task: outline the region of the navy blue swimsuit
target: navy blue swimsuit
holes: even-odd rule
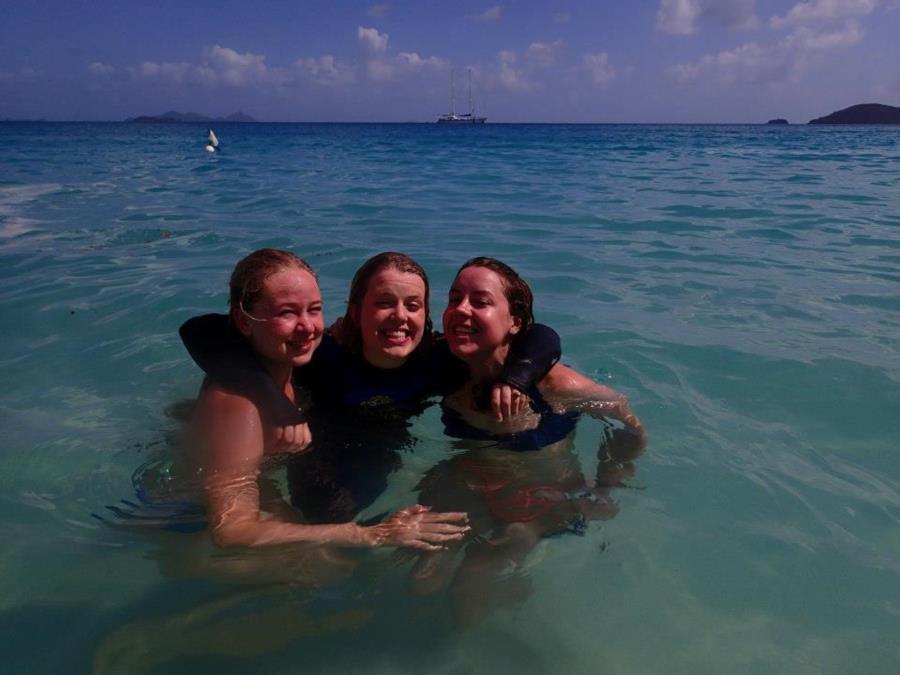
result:
[[[531,384],[525,392],[530,397],[532,410],[541,416],[537,428],[499,435],[474,427],[467,422],[458,411],[445,405],[443,407],[442,419],[445,433],[449,436],[462,439],[493,441],[498,447],[520,451],[534,451],[565,438],[574,430],[579,416],[578,412],[571,411],[563,413],[556,413],[543,397],[536,384]]]

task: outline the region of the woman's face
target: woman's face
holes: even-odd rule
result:
[[[324,318],[320,290],[314,277],[308,271],[292,267],[284,268],[266,278],[261,292],[251,307],[245,307],[236,313],[235,320],[241,333],[247,337],[258,354],[269,362],[299,366],[309,362],[321,341],[324,330]]]
[[[426,292],[424,279],[413,273],[400,271],[394,268],[386,268],[376,273],[370,280],[360,306],[354,309],[361,332],[363,357],[372,365],[382,368],[395,368],[401,366],[420,343],[423,337],[427,319],[425,299]]]
[[[462,270],[457,276],[450,289],[448,305],[443,314],[443,325],[449,348],[454,355],[470,363],[488,360],[499,355],[501,350],[507,346],[512,336],[519,332],[522,322],[511,314],[502,278],[495,272],[485,267],[471,266]]]

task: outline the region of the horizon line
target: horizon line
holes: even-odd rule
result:
[[[192,125],[243,125],[266,124],[328,124],[343,125],[366,124],[405,125],[437,125],[437,121],[361,121],[315,120],[294,121],[290,120],[264,120],[245,121],[215,120],[183,121],[140,121],[128,119],[90,119],[86,120],[33,118],[0,118],[0,123],[58,123],[75,124],[79,123],[96,124],[127,124],[169,126]],[[661,121],[646,122],[624,121],[504,121],[500,120],[477,125],[440,125],[445,126],[537,125],[634,125],[655,126],[660,125],[689,126],[693,125],[726,126],[808,126],[809,122],[770,123],[770,121],[755,122],[721,121],[697,121],[683,122]],[[870,124],[863,124],[860,126],[879,126]],[[834,126],[855,126],[843,124]],[[895,126],[890,123],[883,126]]]

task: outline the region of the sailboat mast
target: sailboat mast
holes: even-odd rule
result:
[[[472,73],[471,68],[468,68],[468,94],[469,114],[473,116],[474,110],[472,101],[471,78]]]
[[[455,112],[455,86],[454,75],[455,71],[451,68],[451,91],[450,112],[452,116]]]

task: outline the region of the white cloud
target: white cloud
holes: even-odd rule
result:
[[[386,2],[374,4],[370,7],[367,12],[368,16],[375,17],[382,17],[388,13],[390,9],[390,4]]]
[[[669,74],[677,81],[685,83],[701,80],[711,80],[722,83],[773,83],[795,80],[827,51],[852,46],[862,39],[863,31],[857,22],[851,20],[838,27],[826,30],[818,30],[802,26],[778,42],[770,44],[747,43],[736,48],[705,56],[698,62],[687,64],[679,64],[669,68]]]
[[[366,65],[366,70],[370,79],[376,81],[389,81],[413,74],[424,69],[430,69],[439,70],[449,67],[449,63],[437,57],[422,57],[416,52],[400,52],[395,56],[378,58],[369,60]]]
[[[209,68],[203,65],[197,65],[185,62],[176,63],[162,62],[164,63],[146,62],[136,69],[131,70],[133,74],[145,79],[161,81],[168,81],[177,84],[193,83],[200,84],[216,84],[215,73]]]
[[[487,23],[488,22],[495,22],[500,20],[501,16],[501,9],[500,5],[496,5],[473,17],[478,21]]]
[[[759,27],[759,20],[755,13],[755,0],[703,0],[702,5],[702,17],[716,24],[732,30],[749,30]]]
[[[394,56],[388,55],[389,34],[381,33],[376,29],[359,26],[357,33],[358,40],[362,46],[365,57],[364,67],[370,80],[382,82],[393,80],[427,68],[440,69],[448,66],[447,62],[437,57],[423,57],[414,52],[401,52]]]
[[[791,29],[788,34],[776,42],[765,44],[751,42],[732,49],[705,56],[697,62],[677,65],[669,69],[669,74],[679,82],[689,82],[707,79],[724,83],[774,83],[795,81],[809,68],[820,61],[830,51],[851,47],[862,41],[865,33],[857,18],[867,16],[877,8],[879,0],[809,0],[795,4],[784,16],[771,17],[769,25],[776,30]],[[700,2],[704,0],[687,0],[691,2]]]
[[[700,0],[661,0],[660,6],[657,13],[657,30],[672,34],[692,34],[695,30],[695,25],[700,13]]]
[[[616,76],[616,69],[609,63],[608,54],[604,52],[602,53],[585,53],[583,57],[583,65],[590,75],[594,85],[599,86],[605,86],[614,80]]]
[[[381,54],[386,52],[389,38],[388,34],[384,33],[379,33],[378,29],[359,26],[357,30],[357,37],[359,42],[368,53]]]
[[[525,59],[537,66],[542,67],[549,67],[555,64],[559,54],[565,43],[561,40],[557,40],[550,43],[533,42],[529,46],[524,55]]]
[[[581,56],[579,63],[566,65],[563,61],[563,51],[567,45],[561,40],[550,42],[532,42],[523,53],[508,49],[498,52],[496,63],[485,75],[488,82],[495,87],[516,93],[525,93],[538,91],[552,86],[552,81],[562,77],[567,78],[586,75],[594,85],[600,87],[608,85],[621,73],[610,63],[608,53],[586,53]]]
[[[449,67],[448,62],[436,56],[424,56],[414,52],[401,52],[395,55],[388,53],[389,35],[374,28],[359,26],[357,30],[357,40],[363,54],[357,63],[343,62],[330,54],[302,57],[285,67],[268,66],[265,55],[239,51],[218,45],[207,48],[199,62],[160,62],[148,61],[136,66],[118,68],[99,62],[89,64],[88,69],[98,82],[107,79],[157,82],[168,85],[189,86],[276,89],[302,86],[309,83],[325,86],[338,86],[355,82],[360,71],[372,81],[382,82],[393,80],[427,70],[441,70]]]
[[[350,83],[354,80],[353,68],[348,65],[340,63],[333,55],[324,55],[319,57],[310,57],[298,59],[294,64],[294,68],[301,79],[309,80],[321,84],[330,85]]]
[[[855,45],[861,41],[865,33],[857,22],[851,19],[842,26],[829,31],[820,31],[805,27],[800,27],[787,39],[798,48],[804,50],[824,50]]]
[[[661,0],[657,15],[657,30],[672,34],[687,35],[695,33],[700,19],[733,30],[745,30],[755,28],[760,24],[755,13],[755,0]]]
[[[134,78],[168,82],[180,85],[185,84],[240,87],[283,83],[286,73],[283,69],[270,69],[265,62],[265,56],[248,52],[240,53],[230,48],[214,45],[204,51],[203,60],[198,64],[183,62],[145,62],[138,67],[125,69]],[[94,74],[107,76],[111,74],[109,68],[100,63],[98,68],[91,67]]]
[[[778,29],[795,27],[809,24],[834,22],[849,18],[867,16],[876,8],[879,0],[811,0],[797,4],[783,17],[775,16],[770,19],[771,28]]]
[[[89,64],[88,69],[92,74],[103,77],[108,77],[114,75],[116,71],[116,68],[110,65],[99,62],[93,62]]]
[[[399,65],[409,69],[415,69],[425,67],[430,67],[439,68],[448,65],[447,62],[437,57],[431,57],[423,58],[414,52],[400,52],[395,59]]]
[[[536,84],[531,81],[523,70],[516,67],[518,59],[516,53],[510,50],[503,50],[498,53],[498,70],[497,77],[500,85],[507,90],[515,92],[527,92],[536,89]]]
[[[678,64],[668,69],[669,74],[678,82],[687,83],[702,79],[711,79],[725,83],[740,82],[746,83],[781,80],[790,75],[790,58],[783,44],[769,47],[750,42],[731,50],[721,52],[715,55],[706,55],[698,63]]]
[[[215,45],[206,52],[207,66],[212,72],[212,76],[217,78],[223,83],[230,86],[241,87],[250,84],[270,80],[274,75],[266,65],[264,56],[247,52],[242,54],[232,49]]]
[[[92,62],[87,68],[97,79],[145,81],[167,84],[211,87],[256,88],[274,88],[295,86],[305,81],[325,85],[345,84],[354,81],[354,68],[348,63],[339,62],[333,55],[300,58],[288,67],[271,67],[266,64],[265,56],[249,52],[241,53],[229,48],[215,45],[205,50],[199,63],[181,62],[159,62],[147,61],[138,66],[119,68],[100,62]]]

